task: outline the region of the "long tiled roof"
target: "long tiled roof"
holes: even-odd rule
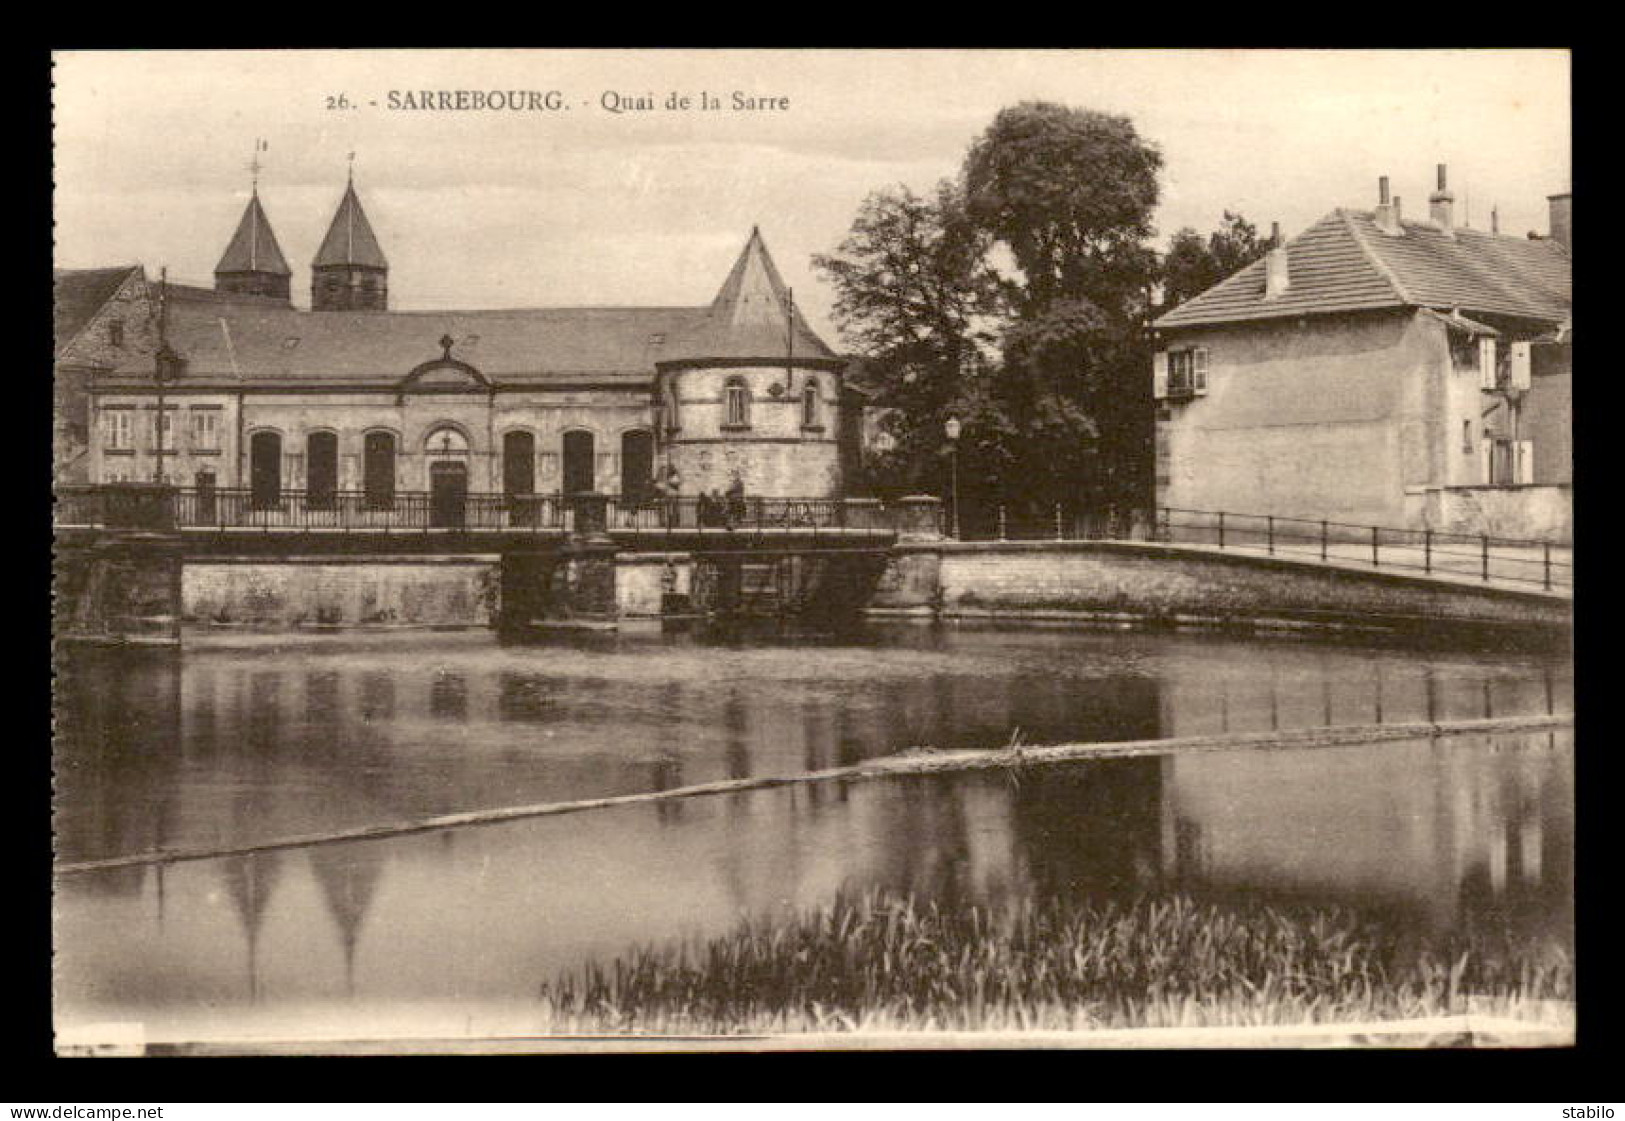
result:
[[[1449,233],[1430,222],[1402,222],[1402,235],[1383,234],[1371,212],[1339,210],[1328,215],[1286,245],[1289,281],[1286,291],[1274,298],[1265,299],[1265,261],[1257,261],[1158,319],[1154,326],[1164,329],[1293,316],[1413,306],[1559,322],[1571,313],[1571,269],[1569,255],[1555,241],[1508,237],[1459,227]]]
[[[186,360],[186,380],[224,380],[255,384],[385,385],[398,383],[418,365],[442,357],[441,337],[452,337],[451,357],[474,366],[492,381],[511,384],[543,383],[581,377],[612,381],[650,379],[667,339],[703,314],[702,308],[557,308],[483,311],[381,312],[306,311],[269,298],[233,297],[176,285],[170,288],[167,335],[172,348]],[[152,376],[152,360],[137,358],[115,370],[114,381],[142,382]]]
[[[103,269],[53,270],[54,301],[53,306],[54,352],[59,355],[72,342],[95,315],[117,292],[131,274],[140,270],[141,266],[130,265]]]

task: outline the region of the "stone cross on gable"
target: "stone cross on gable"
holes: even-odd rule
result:
[[[451,360],[451,350],[455,341],[448,333],[440,338],[439,344],[444,350],[443,358],[446,360]]]

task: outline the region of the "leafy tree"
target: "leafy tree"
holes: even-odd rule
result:
[[[1205,241],[1195,229],[1186,226],[1174,234],[1163,262],[1163,310],[1170,310],[1220,282],[1267,253],[1273,243],[1268,239],[1259,239],[1256,227],[1240,214],[1225,210],[1223,227],[1211,233]]]
[[[1159,262],[1148,244],[1162,158],[1155,146],[1139,136],[1128,117],[1042,102],[1028,102],[1002,110],[968,154],[964,170],[968,212],[1008,249],[1020,276],[1006,281],[1007,300],[1015,315],[1003,334],[1002,397],[1013,427],[1025,436],[1021,493],[1032,506],[1046,507],[1053,502],[1144,502],[1150,498],[1152,422],[1146,316]]]
[[[834,253],[815,255],[813,265],[836,288],[835,316],[844,337],[864,355],[875,396],[872,403],[887,409],[885,425],[896,445],[874,465],[871,482],[881,490],[939,492],[946,451],[943,423],[954,414],[971,430],[983,413],[993,334],[991,329],[999,301],[998,279],[986,262],[992,238],[968,219],[961,190],[951,181],[942,181],[929,197],[902,187],[874,192],[865,199],[846,237]],[[973,480],[990,467],[972,455],[960,463]]]

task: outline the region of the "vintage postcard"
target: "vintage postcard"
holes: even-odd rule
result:
[[[1565,51],[82,51],[54,55],[54,1011],[57,1054],[292,1054],[945,1047],[1556,1047],[1574,1043],[1570,58]]]

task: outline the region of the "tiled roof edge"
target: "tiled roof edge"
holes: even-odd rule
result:
[[[1367,260],[1391,286],[1401,303],[1414,307],[1415,302],[1394,272],[1369,245],[1353,220],[1349,211],[1343,208],[1336,208],[1336,214]]]

